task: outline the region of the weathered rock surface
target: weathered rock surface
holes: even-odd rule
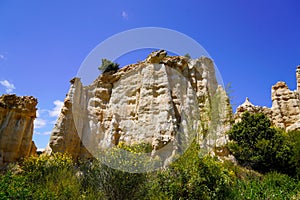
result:
[[[62,151],[70,153],[74,156],[81,157],[91,156],[87,153],[87,149],[93,154],[93,150],[110,148],[121,142],[128,144],[134,144],[143,142],[152,144],[154,156],[161,148],[168,146],[169,150],[166,157],[170,157],[190,142],[196,137],[208,146],[216,145],[216,140],[219,139],[218,144],[226,142],[224,132],[228,127],[231,110],[228,98],[224,90],[219,87],[216,79],[213,61],[204,57],[194,60],[189,60],[185,57],[178,56],[168,57],[165,51],[158,51],[150,55],[145,61],[127,66],[115,72],[107,72],[98,77],[91,85],[83,86],[78,77],[71,80],[71,87],[67,96],[59,118],[52,132],[49,145],[53,152]],[[212,134],[213,130],[218,130],[212,138],[207,136]],[[200,130],[206,134],[199,134]],[[214,111],[210,112],[213,105]]]
[[[76,158],[82,157],[86,158],[91,156],[85,148],[82,143],[77,131],[74,120],[71,100],[75,91],[78,86],[74,84],[73,80],[71,80],[72,85],[68,94],[65,100],[59,117],[52,131],[49,144],[46,148],[46,152],[49,153],[54,152],[69,153]],[[79,88],[83,86],[80,85]],[[81,113],[76,113],[79,115]],[[79,82],[75,82],[78,84]],[[51,148],[48,147],[51,146]]]
[[[248,111],[251,113],[264,113],[269,117],[272,122],[274,126],[281,128],[287,131],[296,130],[300,130],[300,66],[298,66],[296,71],[297,83],[297,91],[291,91],[288,87],[285,82],[277,82],[272,88],[272,107],[270,108],[258,106],[254,106],[247,97],[245,102],[237,108],[236,115],[236,119],[240,119],[241,115],[246,111]]]
[[[33,130],[33,123],[36,116],[36,111],[37,99],[31,96],[20,96],[6,94],[0,97],[0,167],[7,163],[17,161],[21,158],[27,157],[36,154],[36,146],[32,140]]]

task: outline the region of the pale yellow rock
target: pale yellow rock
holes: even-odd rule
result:
[[[17,161],[22,158],[28,157],[28,156],[36,154],[36,146],[32,140],[33,130],[33,123],[36,116],[36,111],[37,99],[31,96],[21,96],[21,97],[14,95],[7,94],[0,97],[0,166],[8,163]]]
[[[67,153],[71,154],[74,158],[82,157],[86,158],[91,156],[87,151],[82,144],[80,137],[82,135],[78,135],[73,116],[74,114],[79,115],[81,114],[79,110],[78,113],[73,113],[73,109],[71,99],[75,101],[80,101],[75,97],[81,97],[81,93],[82,85],[78,79],[72,79],[70,83],[73,83],[67,96],[65,100],[59,117],[53,129],[50,137],[50,141],[46,149],[46,153],[50,154],[53,152],[58,152]],[[78,94],[78,96],[73,96],[74,94]]]
[[[286,83],[281,81],[272,86],[272,92],[271,90],[272,100],[272,107],[268,108],[259,106],[255,106],[250,103],[248,99],[243,104],[238,107],[235,115],[237,120],[241,119],[241,115],[246,111],[248,111],[251,113],[264,113],[269,117],[272,122],[274,126],[281,128],[287,131],[296,130],[300,130],[300,87],[299,89],[300,81],[300,66],[298,66],[296,71],[297,85],[297,91],[291,91],[286,84]]]
[[[238,122],[239,122],[244,112],[249,111],[247,112],[254,113],[263,113],[269,117],[271,120],[272,114],[272,109],[266,107],[256,106],[251,103],[248,97],[247,97],[244,103],[237,107],[237,109],[235,115],[235,121]]]
[[[83,86],[78,78],[72,79],[72,84],[66,99],[59,118],[52,132],[49,145],[53,152],[61,151],[70,153],[76,157],[87,157],[85,147],[93,154],[98,148],[103,149],[112,147],[121,142],[129,145],[143,142],[151,144],[153,148],[152,155],[155,156],[160,149],[168,147],[168,152],[163,156],[172,157],[176,151],[188,144],[196,137],[210,148],[214,146],[218,138],[223,138],[216,143],[223,144],[228,140],[223,135],[230,120],[226,119],[228,112],[229,101],[225,91],[219,88],[216,78],[213,61],[208,58],[202,58],[191,60],[181,56],[167,57],[165,51],[159,51],[152,54],[143,62],[126,66],[115,73],[105,73],[98,77],[91,85]],[[213,129],[208,130],[212,125],[212,114],[208,111],[212,106],[212,98],[218,96],[215,101],[217,122],[227,124],[214,126],[218,133],[207,142],[200,132],[207,128],[207,132],[212,133]]]
[[[160,51],[155,51],[150,54],[147,58],[146,61],[150,63],[159,63],[162,59],[166,57],[167,53],[165,50],[158,50]]]

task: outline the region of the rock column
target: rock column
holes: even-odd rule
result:
[[[299,65],[296,70],[296,74],[297,84],[297,90],[300,94],[300,65]]]
[[[19,96],[7,94],[0,97],[0,167],[8,163],[17,161],[22,158],[28,157],[28,156],[36,154],[36,146],[32,140],[33,132],[34,120],[36,117],[36,111],[37,99],[31,96]]]

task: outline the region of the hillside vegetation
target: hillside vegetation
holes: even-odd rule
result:
[[[300,199],[300,132],[296,131],[287,133],[271,126],[270,120],[261,114],[253,114],[245,113],[240,122],[235,124],[228,133],[231,142],[224,148],[228,148],[235,157],[239,165],[237,165],[229,161],[222,161],[215,157],[208,155],[200,156],[200,148],[195,140],[187,151],[167,168],[147,173],[131,173],[120,171],[107,167],[96,160],[73,162],[72,157],[66,154],[56,153],[51,156],[41,155],[37,157],[31,157],[9,167],[9,170],[0,175],[0,199],[115,199],[119,200],[130,199],[220,199]],[[147,145],[130,146],[121,145],[115,148],[122,148],[131,152],[138,153],[147,151]]]

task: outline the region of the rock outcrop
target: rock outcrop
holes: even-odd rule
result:
[[[24,158],[36,154],[36,146],[32,140],[33,130],[33,123],[36,116],[36,111],[37,99],[31,96],[21,96],[21,97],[14,95],[7,94],[0,97],[0,167],[8,163],[17,161],[21,158]]]
[[[274,126],[281,128],[287,131],[300,130],[300,66],[298,66],[296,72],[297,84],[297,88],[295,91],[291,91],[288,87],[285,82],[277,82],[272,88],[272,107],[270,108],[258,106],[254,106],[247,97],[245,102],[237,108],[236,115],[236,119],[240,119],[241,115],[246,111],[248,111],[251,113],[264,113],[269,117],[272,122]]]
[[[62,108],[58,119],[52,131],[49,144],[46,149],[46,151],[49,155],[52,152],[56,152],[67,153],[71,154],[75,158],[87,158],[92,156],[86,149],[82,143],[81,140],[82,133],[78,133],[77,130],[74,119],[73,106],[72,100],[76,100],[74,94],[78,95],[79,97],[84,94],[78,93],[78,89],[84,88],[78,79],[73,79],[69,82],[72,84],[68,94],[64,101],[64,104]],[[76,115],[78,115],[78,120],[81,120],[80,117],[81,114],[85,117],[84,113],[77,112]]]
[[[68,93],[59,118],[52,132],[49,145],[53,152],[61,151],[69,153],[76,157],[88,157],[98,149],[106,149],[117,145],[121,142],[128,144],[145,143],[150,143],[153,148],[152,155],[168,146],[166,157],[172,157],[175,151],[179,151],[196,138],[206,144],[202,145],[208,147],[226,142],[227,138],[223,135],[230,122],[231,108],[226,93],[217,83],[213,61],[205,57],[193,60],[180,56],[167,57],[164,50],[153,53],[143,62],[126,66],[115,72],[107,72],[99,76],[91,85],[83,86],[79,78],[71,79],[71,87]]]

